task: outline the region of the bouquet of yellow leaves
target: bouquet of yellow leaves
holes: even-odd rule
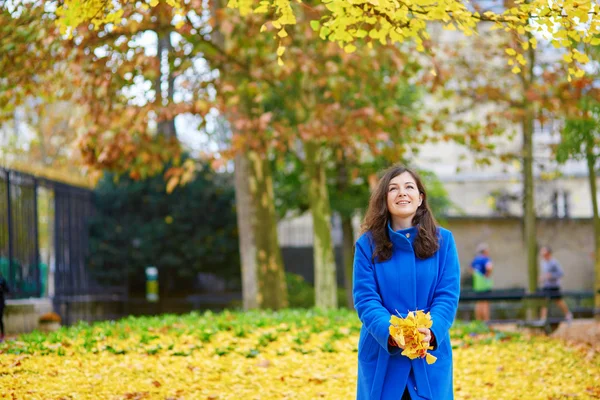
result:
[[[437,358],[426,351],[434,348],[426,344],[423,340],[425,335],[417,330],[420,328],[430,328],[433,324],[430,314],[419,310],[415,312],[409,312],[405,319],[394,315],[391,316],[390,323],[389,332],[392,337],[398,344],[404,348],[401,354],[408,357],[412,360],[418,357],[425,357],[428,364],[434,363]]]

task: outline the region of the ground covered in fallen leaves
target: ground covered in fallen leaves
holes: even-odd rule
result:
[[[49,334],[32,333],[0,345],[0,399],[245,399],[353,399],[355,394],[357,344],[360,324],[354,313],[347,311],[324,312],[312,310],[288,310],[277,313],[250,312],[194,313],[183,316],[170,315],[152,318],[129,318],[116,322],[105,322],[92,325],[83,324]],[[600,356],[558,339],[508,332],[492,332],[482,325],[457,323],[452,331],[456,399],[544,399],[600,399]]]

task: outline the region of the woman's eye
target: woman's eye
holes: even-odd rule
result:
[[[396,187],[391,187],[389,190],[390,192],[396,190],[398,189]]]

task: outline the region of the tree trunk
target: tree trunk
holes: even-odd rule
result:
[[[353,298],[353,272],[354,250],[354,232],[352,222],[352,213],[348,214],[348,209],[339,210],[341,218],[342,232],[343,267],[344,265],[344,282],[346,294],[346,304],[349,309],[354,309]],[[342,150],[342,157],[336,164],[336,168],[338,172],[337,177],[337,189],[338,193],[344,193],[348,188],[350,179],[347,166],[347,162]]]
[[[524,219],[524,234],[527,253],[528,279],[529,277],[528,287],[530,292],[535,292],[537,288],[538,272],[537,257],[536,219],[534,190],[535,186],[533,170],[533,143],[534,121],[534,111],[531,103],[526,100],[528,91],[531,90],[534,77],[533,69],[535,65],[535,50],[530,46],[527,53],[528,61],[528,69],[524,71],[521,75],[523,91],[523,98],[524,116],[522,122],[523,146],[523,180],[524,188],[523,193]],[[531,34],[528,33],[526,37],[527,41],[531,38]]]
[[[528,278],[529,282],[528,286],[530,292],[535,292],[537,288],[537,279],[538,275],[537,260],[536,218],[535,210],[533,164],[533,113],[530,107],[526,105],[525,116],[522,122],[523,138],[523,151],[524,205],[524,233],[527,252]]]
[[[256,219],[249,187],[249,164],[247,159],[242,153],[238,152],[235,158],[235,185],[236,209],[239,243],[239,247],[241,263],[243,306],[245,310],[258,308],[257,297],[258,292],[256,266],[256,253],[255,236],[252,221]]]
[[[594,155],[594,150],[593,137],[589,144],[588,142],[586,155],[591,196],[593,213],[594,241],[595,268],[594,301],[594,315],[596,320],[600,320],[600,219],[598,207],[598,202],[595,165],[596,158]]]
[[[288,299],[284,268],[277,233],[277,219],[275,210],[272,174],[268,158],[260,155],[255,151],[250,151],[248,155],[249,175],[248,183],[253,204],[254,214],[252,221],[254,234],[256,275],[258,283],[257,303],[260,308],[272,309],[277,310],[288,306]]]
[[[156,56],[157,60],[157,69],[156,74],[157,72],[156,78],[154,83],[155,95],[154,103],[156,104],[156,108],[162,106],[162,57],[164,42],[163,38],[161,37],[161,33],[157,30],[157,52]]]
[[[174,90],[174,78],[171,70],[168,71],[167,76],[168,89],[166,98],[163,98],[162,87],[161,89],[163,74],[162,70],[163,62],[163,57],[166,53],[167,64],[173,48],[172,47],[170,32],[163,32],[157,31],[157,48],[158,70],[158,76],[155,83],[156,96],[155,99],[156,103],[159,108],[173,102]],[[166,120],[163,120],[158,123],[158,133],[166,138],[176,138],[176,133],[174,119],[170,119]]]
[[[312,141],[307,141],[304,145],[306,160],[306,167],[309,183],[308,199],[313,221],[313,229],[314,237],[313,241],[315,278],[315,306],[325,309],[337,308],[337,292],[336,269],[331,231],[331,212],[326,181],[325,165],[322,150],[318,144]]]
[[[352,218],[348,216],[342,216],[343,244],[344,279],[348,309],[354,309],[353,300],[353,272],[354,250],[354,234],[352,222]]]
[[[171,39],[171,34],[170,32],[165,35],[164,41],[165,40],[164,46],[166,46],[166,55],[167,65],[169,69],[168,72],[167,83],[168,81],[168,104],[173,104],[174,100],[174,95],[175,91],[174,88],[175,78],[172,71],[171,66],[171,61],[173,50]],[[165,136],[169,138],[176,138],[177,136],[174,117],[170,119],[163,122],[164,125],[163,128],[165,132]]]
[[[235,157],[235,176],[237,219],[240,245],[244,309],[260,308],[279,309],[288,307],[287,290],[283,263],[277,237],[277,223],[274,204],[273,182],[269,163],[267,159],[260,157],[257,152],[251,151],[246,156],[239,153]]]
[[[244,309],[261,308],[281,309],[288,306],[287,289],[284,268],[277,238],[277,222],[275,214],[272,176],[267,159],[262,160],[256,152],[251,152],[245,155],[238,151],[235,158],[235,183],[237,218],[242,278],[243,303]],[[217,25],[220,24],[222,1],[216,0],[211,3],[212,14],[217,20]],[[223,35],[216,29],[212,34],[212,39],[216,46],[223,49],[225,44]]]

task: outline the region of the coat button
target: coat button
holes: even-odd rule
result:
[[[415,386],[414,385],[414,390],[417,391],[417,387]]]
[[[406,233],[406,237],[409,238],[410,238],[410,233]]]

